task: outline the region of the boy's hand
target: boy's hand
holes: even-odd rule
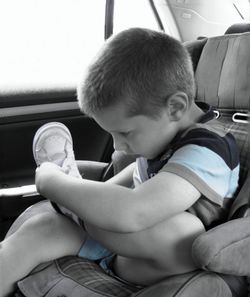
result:
[[[36,182],[37,191],[41,194],[43,194],[46,189],[46,185],[48,185],[48,181],[51,181],[51,178],[53,181],[53,177],[60,172],[60,173],[64,173],[61,167],[51,162],[44,162],[36,169],[35,184]]]

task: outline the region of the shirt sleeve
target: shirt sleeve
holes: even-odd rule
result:
[[[224,198],[231,198],[236,190],[238,185],[239,165],[233,169],[230,169],[222,157],[215,152],[206,147],[193,144],[190,144],[183,146],[177,150],[159,172],[170,172],[181,176],[192,184],[206,197],[217,204],[222,205]]]

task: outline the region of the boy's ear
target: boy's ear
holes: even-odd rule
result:
[[[183,92],[176,92],[176,93],[170,96],[167,101],[166,104],[168,115],[172,121],[178,121],[182,118],[184,114],[187,110],[189,105],[189,102],[187,94]]]

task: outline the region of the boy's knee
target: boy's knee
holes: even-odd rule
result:
[[[22,232],[25,237],[32,238],[31,245],[34,240],[39,247],[38,256],[41,262],[47,261],[59,257],[67,255],[75,255],[79,250],[85,239],[86,234],[77,224],[66,217],[56,213],[47,213],[38,215],[28,220],[26,225]]]
[[[25,223],[25,229],[28,230],[35,235],[38,235],[39,237],[43,236],[47,238],[51,237],[50,236],[54,237],[57,232],[58,231],[59,231],[62,226],[62,221],[66,219],[62,217],[62,216],[56,213],[43,213],[35,216],[31,218],[27,221]]]

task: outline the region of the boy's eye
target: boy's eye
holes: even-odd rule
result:
[[[130,133],[130,131],[126,132],[120,132],[120,136],[121,135],[125,137],[129,135]]]

